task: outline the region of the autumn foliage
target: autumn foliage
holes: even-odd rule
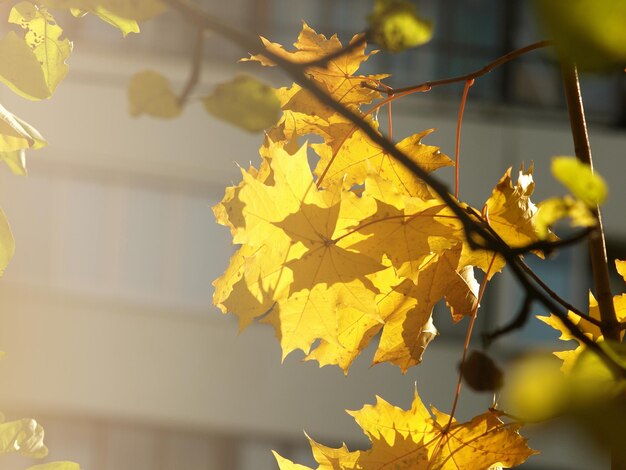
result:
[[[242,183],[227,189],[224,200],[214,208],[218,222],[230,228],[234,243],[241,245],[223,276],[215,282],[214,303],[224,311],[237,315],[242,329],[257,318],[273,326],[285,356],[298,348],[321,365],[337,365],[347,372],[354,359],[367,347],[374,335],[381,334],[373,363],[391,362],[404,371],[420,363],[428,345],[438,334],[432,319],[433,306],[444,298],[454,321],[477,314],[479,285],[474,276],[474,266],[484,271],[488,279],[503,268],[505,261],[488,251],[471,249],[466,241],[462,224],[429,187],[344,118],[323,105],[297,84],[276,91],[284,111],[280,122],[266,133],[258,168],[242,169]],[[532,453],[517,433],[518,425],[504,425],[492,411],[462,425],[434,409],[433,419],[415,394],[413,409],[406,413],[382,401],[353,414],[373,443],[372,451],[351,453],[344,449],[330,450],[312,441],[314,453],[322,468],[335,458],[341,468],[377,468],[393,460],[402,462],[401,468],[412,468],[429,461],[432,468],[451,468],[454,461],[476,462],[477,455],[463,444],[464,440],[480,442],[480,459],[487,467],[498,462],[516,466]],[[525,246],[540,239],[531,221],[538,208],[529,200],[534,187],[531,170],[521,170],[514,185],[510,169],[497,184],[483,211],[498,234],[512,246]],[[376,125],[365,106],[382,95],[362,86],[363,81],[377,83],[386,76],[357,76],[359,65],[368,58],[364,44],[324,69],[312,68],[307,72],[326,93]],[[264,40],[265,47],[296,62],[317,60],[343,47],[335,36],[328,39],[305,24],[292,53]],[[436,147],[422,142],[433,137],[431,129],[402,139],[397,146],[422,167],[431,172],[454,163]],[[304,139],[311,134],[323,137],[323,143],[308,145]],[[263,65],[273,65],[265,57],[252,56]],[[467,211],[480,219],[482,211],[467,207]],[[279,459],[282,468],[293,468],[286,461]],[[309,162],[313,155],[318,156],[312,169]]]
[[[595,70],[624,64],[626,38],[621,23],[626,9],[607,0],[576,0],[567,8],[552,0],[537,2],[547,28],[558,41],[578,158],[560,157],[553,159],[553,174],[572,194],[535,203],[530,200],[534,189],[533,167],[506,170],[482,206],[474,208],[458,199],[458,185],[452,195],[432,175],[442,167],[458,166],[459,137],[465,100],[474,80],[516,56],[554,44],[542,41],[510,53],[473,73],[394,91],[385,82],[387,74],[361,75],[358,70],[376,51],[367,51],[368,40],[393,53],[426,43],[432,35],[432,24],[418,15],[414,4],[405,0],[375,0],[367,31],[343,46],[335,35],[328,38],[304,23],[293,48],[247,36],[186,0],[43,0],[37,3],[12,1],[8,20],[21,34],[11,30],[0,41],[0,59],[0,81],[26,100],[49,99],[68,72],[67,60],[73,48],[50,10],[60,10],[78,17],[91,14],[117,28],[124,35],[140,32],[138,23],[173,9],[198,30],[190,79],[179,93],[161,73],[148,69],[129,79],[130,115],[175,118],[183,112],[199,79],[205,31],[212,31],[251,51],[247,64],[282,68],[297,81],[277,90],[248,75],[238,76],[197,99],[208,113],[251,132],[266,130],[256,164],[241,169],[242,181],[226,189],[224,199],[212,209],[218,222],[229,229],[237,249],[223,275],[215,281],[214,303],[222,312],[237,315],[241,330],[256,320],[273,326],[284,357],[297,350],[321,366],[337,366],[347,374],[353,362],[378,335],[373,364],[391,362],[404,373],[428,356],[427,346],[439,335],[433,319],[433,307],[443,299],[454,322],[470,318],[460,369],[471,387],[494,392],[502,386],[502,371],[483,353],[466,356],[474,322],[486,284],[509,263],[527,297],[515,323],[500,335],[526,322],[531,305],[538,302],[554,312],[539,319],[561,332],[561,339],[579,341],[576,350],[554,353],[563,360],[560,371],[532,365],[512,373],[512,405],[517,413],[494,406],[463,424],[454,419],[462,376],[449,415],[422,403],[417,390],[410,410],[399,409],[382,399],[350,413],[372,443],[368,450],[327,447],[308,438],[319,469],[482,469],[518,466],[534,453],[519,432],[524,422],[546,420],[558,414],[574,413],[590,428],[610,429],[608,416],[623,416],[626,369],[621,341],[626,314],[626,296],[609,294],[606,253],[594,256],[607,278],[593,271],[599,300],[589,293],[589,312],[578,311],[549,289],[524,263],[524,256],[548,257],[554,250],[587,238],[601,250],[604,243],[599,207],[608,194],[602,178],[592,172],[590,157],[582,108],[572,111],[578,80],[574,62]],[[466,83],[459,115],[455,161],[440,151],[433,128],[398,139],[392,132],[391,102],[398,98],[442,84]],[[47,145],[38,131],[0,105],[0,159],[17,175],[26,175],[25,151]],[[32,419],[0,423],[0,451],[42,457],[46,452],[42,428]],[[14,241],[4,213],[0,209],[0,276],[14,254]],[[564,217],[583,231],[571,239],[561,240],[551,230]],[[77,464],[59,461],[33,470],[75,470]],[[307,469],[275,454],[280,469]],[[378,124],[377,112],[388,105],[388,129]],[[603,419],[586,419],[601,403],[605,408]],[[626,279],[625,262],[616,260],[618,272]],[[612,452],[622,444],[609,441]]]

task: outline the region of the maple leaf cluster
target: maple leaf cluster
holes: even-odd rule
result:
[[[277,90],[284,114],[277,125],[268,130],[260,152],[262,159],[259,168],[242,169],[242,182],[227,189],[224,199],[213,208],[218,222],[230,228],[234,243],[241,245],[224,274],[215,281],[214,303],[223,311],[237,315],[242,329],[256,319],[273,325],[285,356],[296,349],[304,350],[307,360],[317,360],[321,365],[334,364],[346,371],[375,335],[382,333],[373,363],[390,362],[399,366],[403,372],[422,361],[424,350],[437,333],[432,316],[434,305],[444,298],[455,321],[476,312],[478,284],[472,268],[477,267],[491,275],[503,268],[504,260],[489,251],[469,249],[461,223],[429,187],[350,122],[296,84]],[[371,56],[362,45],[321,66],[314,63],[343,47],[335,35],[328,39],[305,24],[292,52],[263,39],[266,49],[295,63],[313,63],[305,69],[311,80],[326,93],[377,129],[377,121],[361,107],[382,98],[380,93],[362,83],[378,84],[386,75],[357,75],[358,67]],[[520,172],[519,181],[513,185],[510,168],[499,182],[486,204],[491,226],[512,247],[540,240],[531,222],[537,210],[529,198],[534,188],[532,169]],[[421,142],[433,129],[408,136],[395,145],[428,172],[454,164],[439,148]],[[302,136],[321,136],[321,143],[299,145]],[[270,67],[273,63],[261,54],[248,59]]]
[[[477,416],[465,423],[461,423],[433,407],[427,409],[423,404],[416,390],[410,411],[393,406],[378,396],[376,405],[365,405],[361,410],[349,412],[371,441],[372,447],[365,451],[349,451],[345,444],[338,449],[326,447],[309,438],[314,458],[320,464],[318,469],[380,469],[384,468],[405,469],[427,468],[434,470],[470,470],[518,466],[536,452],[527,447],[526,440],[518,434],[520,424],[503,422],[496,411],[489,411]],[[305,466],[296,464],[275,453],[280,470],[312,470]]]

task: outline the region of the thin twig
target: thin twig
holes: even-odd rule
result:
[[[190,95],[200,80],[203,55],[204,36],[204,30],[198,27],[192,53],[191,72],[184,88],[178,98],[178,103],[180,107],[183,107],[186,103]]]
[[[561,297],[555,292],[524,262],[521,262],[520,265],[529,276],[538,284],[539,284],[550,297],[572,313],[589,322],[599,327],[603,327],[602,321],[592,317],[589,315],[584,313],[572,305]]]
[[[429,90],[435,87],[445,85],[462,82],[466,82],[480,77],[490,72],[496,68],[516,58],[535,50],[551,46],[555,43],[549,40],[544,40],[529,45],[510,52],[496,59],[480,69],[470,73],[453,77],[437,80],[424,82],[416,85],[394,89],[394,93],[399,93],[425,90]],[[383,90],[364,84],[362,86],[376,89],[378,92]]]
[[[446,429],[448,429],[452,423],[457,407],[460,394],[463,376],[463,367],[466,361],[470,341],[477,314],[478,309],[482,300],[489,278],[490,273],[496,258],[495,253],[492,257],[484,278],[480,287],[476,303],[471,316],[466,335],[463,352],[459,369],[459,372],[454,400],[449,419]]]
[[[457,200],[459,197],[459,183],[460,161],[460,152],[461,130],[464,112],[468,96],[469,89],[474,83],[474,78],[465,82],[465,84],[459,109],[456,132],[455,151],[455,190],[454,195]]]
[[[525,324],[529,316],[532,303],[536,300],[532,294],[527,293],[523,303],[518,312],[510,323],[492,332],[483,334],[483,343],[484,347],[488,347],[497,338],[520,328]]]
[[[590,233],[592,233],[595,227],[591,227],[582,230],[575,234],[569,237],[556,240],[542,240],[519,247],[511,247],[511,251],[515,254],[521,255],[535,251],[541,251],[548,255],[554,250],[558,248],[562,248],[573,245],[582,241],[589,237]]]

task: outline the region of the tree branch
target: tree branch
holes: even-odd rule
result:
[[[583,319],[599,327],[603,326],[602,321],[592,317],[589,315],[584,313],[566,301],[555,292],[524,262],[521,262],[520,265],[524,270],[536,283],[540,285],[549,296],[571,312]]]
[[[204,29],[198,27],[192,53],[191,71],[187,82],[184,88],[178,98],[178,103],[180,107],[183,107],[186,103],[190,95],[198,83],[200,78],[203,54],[204,36]]]
[[[605,339],[620,341],[620,325],[617,319],[613,301],[613,297],[610,289],[608,263],[600,207],[593,208],[593,213],[597,220],[597,228],[589,235],[589,250],[592,266],[593,277],[602,323],[601,330]],[[576,65],[563,63],[561,68],[571,128],[576,156],[579,160],[593,168],[593,164],[586,123],[583,104]]]
[[[451,84],[461,82],[467,82],[485,75],[500,66],[516,58],[535,50],[553,45],[553,41],[547,40],[543,40],[529,45],[510,52],[496,59],[480,69],[470,73],[449,78],[425,82],[416,85],[394,89],[392,93],[402,93],[428,90],[438,86]],[[366,84],[361,85],[379,91],[386,91],[375,87],[371,87]]]
[[[527,293],[542,304],[562,321],[571,334],[592,350],[617,374],[626,377],[626,368],[616,362],[596,343],[583,334],[556,302],[535,286],[518,264],[520,260],[518,255],[513,252],[510,247],[494,234],[494,230],[473,220],[469,213],[451,196],[445,184],[432,176],[417,164],[352,110],[344,106],[317,86],[306,74],[301,65],[285,59],[263,47],[258,41],[224,23],[218,18],[206,12],[187,0],[163,0],[186,17],[188,21],[204,29],[209,29],[252,53],[260,53],[268,58],[281,68],[296,82],[322,103],[361,129],[366,136],[403,165],[416,176],[428,184],[457,217],[462,224],[465,232],[468,245],[472,248],[478,247],[477,239],[483,239],[490,250],[501,254],[509,264],[511,270]],[[538,48],[548,45],[542,42]]]

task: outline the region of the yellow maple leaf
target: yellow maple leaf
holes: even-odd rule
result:
[[[362,105],[380,97],[378,92],[360,85],[365,80],[380,80],[388,75],[362,76],[354,76],[361,64],[376,52],[365,54],[365,43],[325,64],[307,67],[306,73],[310,77],[329,94],[344,105]],[[286,51],[282,45],[270,42],[265,38],[261,38],[264,46],[273,53],[289,61],[302,64],[319,60],[343,47],[336,35],[326,38],[323,34],[319,34],[304,22],[303,27],[294,46],[296,51]],[[320,111],[325,108],[305,90],[298,85],[294,85],[288,89],[283,89],[282,94],[286,109],[296,109],[302,107],[297,104],[308,103],[309,110],[328,115],[328,112]],[[275,66],[273,62],[261,54],[251,56],[250,60],[257,61],[266,66]],[[356,35],[351,41],[355,41],[360,38]]]
[[[532,177],[533,169],[532,164],[528,170],[520,169],[518,179],[515,185],[512,184],[511,173],[511,168],[509,168],[494,189],[491,196],[486,203],[488,211],[489,223],[502,239],[511,247],[521,247],[540,240],[539,234],[533,224],[533,218],[538,209],[530,199],[535,185]]]
[[[366,180],[364,195],[372,197],[376,202],[376,212],[369,217],[362,220],[355,230],[362,236],[363,240],[355,239],[349,247],[365,253],[374,258],[380,259],[384,256],[388,257],[392,264],[402,276],[416,280],[419,270],[425,258],[435,253],[439,253],[457,244],[459,240],[458,235],[459,224],[457,219],[449,213],[446,205],[437,200],[406,197],[396,189],[396,185],[376,175],[370,175]]]
[[[460,250],[448,250],[439,255],[431,255],[420,268],[416,283],[408,279],[396,286],[383,297],[379,296],[379,310],[385,322],[379,344],[373,363],[390,362],[399,366],[404,374],[409,367],[419,364],[422,360],[422,356],[427,346],[438,333],[432,322],[433,308],[438,301],[445,298],[453,314],[453,318],[458,321],[462,316],[472,314],[477,306],[478,284],[473,278],[463,277],[459,271]]]
[[[537,316],[537,318],[561,333],[559,339],[566,341],[574,340],[578,343],[576,348],[572,350],[560,351],[554,352],[554,355],[563,360],[561,371],[566,372],[571,371],[579,356],[584,351],[586,347],[579,339],[572,335],[560,319],[553,314],[549,316]],[[604,340],[600,327],[584,319],[570,311],[568,317],[586,336],[596,342],[600,342]],[[620,323],[626,321],[626,294],[621,294],[613,297],[613,301],[617,319]],[[589,308],[588,315],[593,318],[599,321],[601,320],[599,306],[597,301],[591,292],[589,292]],[[616,266],[619,273],[626,282],[626,261],[615,260]]]
[[[315,170],[317,176],[324,179],[324,184],[339,180],[344,180],[347,186],[363,184],[368,174],[373,172],[390,181],[405,195],[428,198],[432,197],[425,183],[378,145],[373,142],[360,130],[355,130],[355,126],[345,125],[339,130],[336,125],[328,129],[328,133],[332,133],[333,138],[326,143],[312,145],[321,158]],[[439,147],[423,144],[422,139],[432,133],[435,129],[430,129],[423,132],[409,136],[398,143],[396,147],[426,171],[431,172],[441,167],[454,165],[449,157],[440,152]]]
[[[237,223],[236,232],[237,241],[246,245],[234,256],[227,273],[216,282],[216,302],[224,309],[242,316],[242,327],[251,319],[271,309],[263,321],[273,324],[280,339],[284,355],[296,349],[308,351],[315,340],[323,338],[330,342],[336,342],[339,307],[356,309],[376,317],[375,296],[378,290],[365,276],[385,268],[377,260],[347,248],[343,235],[353,223],[352,217],[363,218],[363,213],[354,214],[359,211],[367,211],[368,204],[338,186],[320,191],[315,186],[307,159],[306,146],[292,156],[280,146],[270,149],[271,175],[263,182],[249,172],[243,172],[244,179],[241,185],[228,193],[218,212],[227,224]],[[225,216],[236,201],[240,204],[235,218]],[[253,313],[242,313],[241,299],[247,299],[243,305]],[[263,248],[262,254],[253,248]]]
[[[319,465],[317,469],[372,469],[393,468],[399,470],[465,470],[486,469],[492,466],[513,467],[519,465],[536,452],[529,448],[525,439],[518,432],[521,425],[513,423],[504,423],[496,412],[488,411],[464,423],[460,423],[434,408],[429,409],[424,406],[416,390],[411,408],[406,410],[393,406],[378,396],[376,405],[365,405],[361,410],[349,412],[372,443],[370,450],[350,452],[345,445],[337,449],[326,447],[310,439],[313,455]],[[305,468],[279,456],[275,454],[282,470],[301,470]]]

